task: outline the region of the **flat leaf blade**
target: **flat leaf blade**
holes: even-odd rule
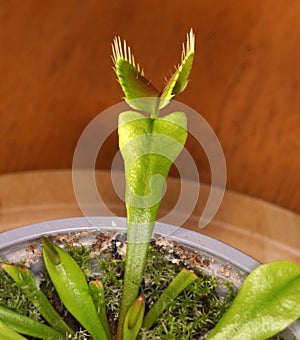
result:
[[[65,333],[61,333],[45,324],[42,323],[24,315],[18,313],[0,304],[0,321],[10,328],[15,332],[31,336],[35,338],[43,339],[48,340],[65,340],[67,335]],[[6,339],[5,337],[0,339]]]
[[[157,205],[161,199],[165,181],[169,171],[170,167],[180,153],[187,138],[187,123],[185,114],[182,112],[174,112],[161,118],[152,119],[135,112],[129,111],[121,113],[119,120],[119,144],[121,153],[124,159],[125,166],[126,188],[126,203],[128,207],[132,207],[140,209],[148,209]],[[154,221],[157,215],[153,215],[151,221]],[[142,212],[141,213],[133,214],[133,216],[140,216]],[[129,211],[128,219],[131,220],[131,215]],[[147,223],[151,220],[147,219]],[[140,220],[135,222],[142,222]]]
[[[13,330],[4,323],[1,320],[0,323],[0,336],[3,340],[4,338],[7,340],[26,340],[26,338],[21,335]]]
[[[108,338],[101,322],[98,316],[86,279],[85,275],[73,258],[68,253],[58,246],[52,243],[44,237],[42,238],[43,248],[43,255],[45,266],[53,284],[62,302],[69,311],[88,331],[92,336],[94,340],[106,340]],[[54,253],[56,256],[52,257]]]
[[[244,339],[242,340],[264,339],[268,338],[278,333],[287,327],[293,322],[300,317],[300,267],[289,261],[278,261],[269,264],[263,265],[254,270],[246,279],[233,303],[210,334],[207,339]]]

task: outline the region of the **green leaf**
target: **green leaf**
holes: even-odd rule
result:
[[[188,83],[189,77],[190,72],[193,64],[195,47],[195,35],[191,29],[190,32],[187,36],[187,42],[186,46],[187,47],[183,46],[182,59],[181,63],[177,68],[175,72],[171,77],[163,91],[162,91],[160,104],[159,107],[160,109],[166,106],[173,97],[183,91],[186,87]]]
[[[224,339],[238,340],[243,339],[255,340],[266,339],[280,332],[300,317],[300,267],[294,263],[287,261],[279,261],[268,264],[262,265],[253,271],[246,279],[233,303],[210,334],[207,339],[211,340]]]
[[[176,277],[172,281],[159,298],[154,304],[146,315],[143,324],[143,328],[150,329],[154,324],[157,320],[161,314],[168,306],[186,287],[197,279],[197,275],[193,271],[185,269],[182,269]]]
[[[16,332],[34,337],[36,338],[48,340],[65,340],[67,335],[65,333],[61,333],[54,329],[38,321],[32,319],[26,316],[20,314],[5,307],[0,305],[0,320]],[[0,339],[6,339],[5,337]]]
[[[158,102],[159,92],[144,75],[142,71],[140,71],[139,65],[136,66],[133,56],[129,47],[127,48],[125,40],[122,46],[121,39],[116,37],[112,46],[114,67],[119,82],[125,95],[125,99],[132,108],[151,114],[151,115],[156,113]]]
[[[111,335],[109,323],[107,317],[105,299],[105,293],[103,284],[101,280],[97,279],[89,282],[89,287],[92,298],[97,311],[98,316],[105,330],[108,339],[111,339]]]
[[[62,302],[69,311],[87,330],[95,340],[107,340],[108,338],[101,322],[100,321],[84,274],[73,258],[66,252],[55,244],[53,244],[44,237],[42,240],[43,244],[43,253],[45,265],[54,286]],[[52,257],[54,253],[56,256]]]
[[[13,330],[4,323],[1,320],[0,322],[0,337],[1,339],[12,340],[26,340],[26,338],[22,336]]]
[[[76,334],[64,321],[54,308],[38,285],[35,278],[31,272],[28,268],[3,263],[1,266],[13,279],[17,284],[23,291],[27,298],[32,302],[42,315],[49,324],[54,328],[59,331],[63,334]]]

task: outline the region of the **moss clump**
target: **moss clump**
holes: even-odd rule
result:
[[[79,245],[80,246],[74,245],[68,245],[70,244],[66,245],[66,251],[70,254],[80,267],[87,277],[91,276],[91,246]]]
[[[198,339],[206,334],[209,330],[213,328],[233,300],[234,296],[233,291],[230,285],[228,286],[230,293],[225,297],[221,297],[217,295],[216,290],[220,283],[212,276],[207,276],[198,270],[196,270],[198,278],[195,282],[187,287],[169,306],[163,313],[154,327],[150,330],[142,329],[140,333],[140,339],[173,339],[177,338],[186,339]],[[176,275],[180,269],[181,263],[176,265],[166,260],[164,254],[156,247],[151,247],[149,253],[148,260],[146,265],[142,290],[145,296],[149,309],[158,298],[171,281]]]
[[[26,297],[21,290],[9,275],[2,269],[0,271],[0,304],[13,310],[17,311],[21,314],[29,317],[35,320],[41,321],[41,316],[39,312],[36,308],[32,303],[28,301]]]

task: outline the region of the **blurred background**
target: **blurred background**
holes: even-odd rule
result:
[[[181,43],[185,41],[187,33],[192,26],[196,34],[196,56],[188,89],[177,98],[203,115],[215,131],[224,150],[228,169],[228,189],[260,198],[296,212],[300,213],[300,137],[300,2],[296,0],[285,0],[221,1],[217,0],[185,1],[98,1],[94,0],[84,1],[18,1],[0,0],[0,76],[1,151],[0,172],[5,173],[33,170],[70,168],[75,145],[81,133],[90,120],[103,110],[120,102],[123,95],[112,69],[111,52],[111,43],[114,36],[119,35],[127,40],[146,75],[159,88],[163,88],[165,76],[169,76],[180,59]],[[188,148],[195,158],[203,181],[209,182],[210,170],[200,147],[189,137]],[[100,167],[109,168],[117,148],[117,137],[114,133],[102,151]]]
[[[0,230],[47,219],[81,215],[74,197],[71,176],[72,158],[77,141],[87,124],[102,111],[121,101],[123,95],[112,68],[111,43],[116,34],[126,39],[146,75],[159,90],[164,86],[164,77],[168,77],[180,60],[182,46],[191,27],[196,33],[196,54],[188,88],[176,99],[200,113],[213,128],[223,148],[227,164],[227,191],[217,216],[203,232],[235,246],[263,261],[279,258],[288,258],[300,262],[300,94],[300,2],[296,0],[262,0],[242,1],[235,0],[161,1],[51,0],[35,1],[0,0],[0,146]],[[107,140],[100,151],[97,161],[99,188],[112,203],[116,212],[124,215],[124,207],[113,195],[108,183],[110,179],[108,170],[118,149],[116,131]],[[202,183],[210,183],[210,168],[202,148],[190,135],[186,146],[196,161]],[[171,195],[164,201],[162,209],[172,207],[180,186],[177,169],[172,168],[170,185]],[[195,210],[201,211],[210,189],[204,186],[204,194]],[[190,226],[194,227],[196,222],[191,215]]]

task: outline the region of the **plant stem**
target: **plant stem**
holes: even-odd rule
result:
[[[144,223],[138,223],[128,222],[128,231],[127,233],[128,237],[133,236],[137,238],[133,239],[128,239],[127,243],[125,271],[124,278],[124,285],[123,294],[119,318],[117,334],[117,339],[122,339],[124,320],[129,308],[134,302],[139,294],[139,290],[145,264],[154,224],[154,222]]]

